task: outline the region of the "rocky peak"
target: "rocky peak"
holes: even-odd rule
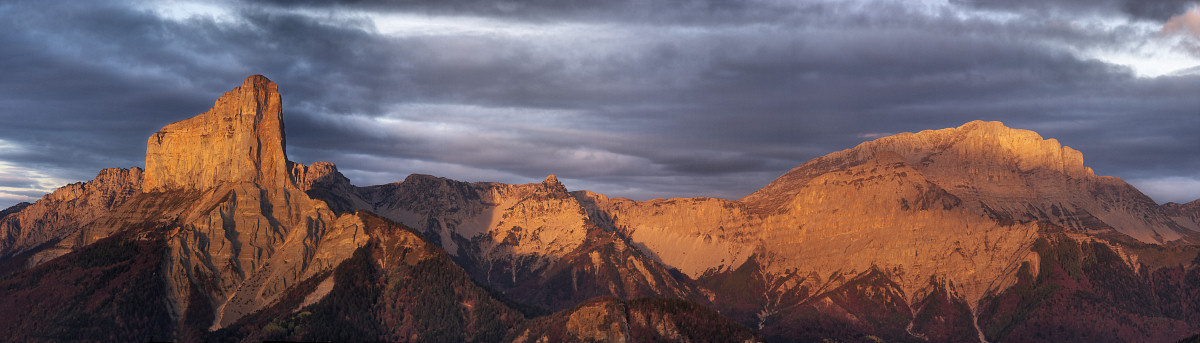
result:
[[[547,189],[552,191],[556,191],[567,192],[567,190],[564,185],[560,182],[554,174],[549,174],[544,180],[541,184]]]
[[[222,182],[252,182],[265,187],[283,187],[290,184],[288,163],[285,152],[284,128],[281,109],[281,99],[275,83],[260,74],[246,78],[242,85],[222,95],[211,109],[194,117],[167,125],[148,139],[144,191],[153,192],[182,189],[208,189]]]
[[[297,163],[292,164],[292,178],[301,190],[307,190],[312,189],[314,185],[329,185],[343,183],[349,184],[349,180],[342,174],[338,170],[334,163],[323,161],[319,161],[307,166]]]
[[[19,212],[32,204],[28,202],[21,202],[0,211],[0,221],[5,217],[10,214]]]
[[[117,207],[140,193],[144,172],[139,168],[135,167],[130,169],[112,168],[101,170],[93,180],[65,185],[32,204],[20,207],[14,207],[0,213],[0,259],[30,250],[47,242],[58,240],[78,231],[81,227],[95,219],[109,214]]]
[[[1034,131],[1008,128],[1001,122],[972,121],[959,127],[893,135],[862,143],[855,147],[814,159],[790,171],[762,189],[742,199],[753,207],[764,207],[784,201],[816,176],[860,165],[873,160],[899,160],[935,179],[948,181],[954,185],[984,180],[994,180],[998,173],[1020,178],[1030,172],[1045,171],[1076,179],[1082,179],[1095,176],[1090,168],[1083,166],[1082,152],[1063,146],[1055,139],[1044,139]]]
[[[1196,200],[1185,204],[1180,204],[1172,202],[1164,204],[1161,207],[1167,215],[1171,217],[1175,222],[1186,228],[1196,231],[1200,231],[1200,200]]]
[[[1082,154],[1078,151],[1061,145],[1056,139],[1043,139],[1037,132],[1010,128],[999,122],[972,121],[956,128],[899,134],[864,143],[846,152],[857,159],[867,158],[883,152],[894,152],[900,155],[912,166],[926,166],[936,159],[953,159],[957,165],[985,165],[1024,172],[1040,169],[1060,172],[1076,178],[1091,175],[1091,171],[1083,166]]]

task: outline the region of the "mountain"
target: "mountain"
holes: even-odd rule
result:
[[[359,188],[327,161],[304,165],[287,160],[282,101],[276,84],[256,74],[219,98],[207,112],[170,124],[148,138],[145,168],[104,169],[92,181],[67,185],[35,202],[0,211],[0,310],[0,341],[106,340],[254,341],[269,340],[403,341],[823,341],[953,342],[1174,341],[1200,333],[1200,202],[1159,205],[1119,178],[1094,175],[1077,151],[1030,131],[1009,128],[998,122],[973,121],[958,127],[885,137],[808,161],[743,199],[684,198],[638,201],[568,188],[553,175],[533,184],[465,182],[427,175],[411,175],[399,182]]]
[[[1099,245],[1123,258],[1124,274],[1141,282],[1080,290],[1100,294],[1150,282],[1138,274],[1157,268],[1135,251],[1154,246],[1193,246],[1197,236],[1184,213],[1195,213],[1160,206],[1118,178],[1097,176],[1083,165],[1080,153],[1030,131],[1010,129],[997,122],[971,122],[957,128],[886,137],[804,163],[760,190],[740,200],[692,199],[640,202],[621,200],[617,206],[599,196],[591,196],[601,217],[614,218],[612,225],[666,264],[691,271],[701,284],[713,290],[716,308],[769,337],[861,339],[864,332],[891,341],[921,340],[956,341],[964,337],[989,338],[988,318],[979,319],[980,311],[1019,283],[1023,268],[1037,277],[1049,251],[1036,250],[1039,240],[1069,238],[1079,245]],[[678,256],[679,235],[753,252],[740,267],[731,268],[722,261],[703,263]],[[1140,320],[1174,322],[1166,337],[1196,329],[1183,318],[1158,313]],[[1146,336],[1156,330],[1135,320],[1115,325]],[[931,317],[967,319],[938,329],[923,321]],[[727,261],[738,255],[736,249],[710,249]],[[1193,249],[1181,249],[1173,259],[1196,257]]]
[[[34,203],[6,209],[0,223],[3,233],[0,305],[7,309],[36,308],[36,313],[9,311],[0,328],[5,340],[110,340],[201,339],[472,340],[501,340],[526,314],[566,308],[595,296],[704,298],[694,284],[645,257],[617,235],[596,228],[554,177],[533,185],[469,184],[423,176],[410,177],[410,182],[359,189],[350,185],[332,163],[320,162],[307,166],[286,160],[281,98],[275,83],[257,74],[220,97],[209,111],[164,127],[148,139],[146,169],[106,169],[90,182],[65,186]],[[356,208],[362,207],[405,220],[420,213],[424,234]],[[342,202],[330,200],[336,195],[351,195]],[[510,301],[505,292],[525,302]]]
[[[21,266],[33,257],[29,263],[34,265],[46,259],[50,252],[46,252],[35,259],[33,255],[46,245],[56,243],[91,221],[111,211],[131,198],[141,193],[143,169],[134,167],[130,169],[113,168],[103,170],[90,182],[71,184],[58,189],[32,204],[17,205],[5,211],[5,215],[0,216],[0,259],[10,263],[19,258]]]
[[[279,95],[274,83],[261,76],[252,76],[237,88],[223,95],[207,113],[169,125],[148,140],[146,169],[108,169],[90,182],[64,187],[20,211],[3,218],[6,237],[4,249],[10,256],[29,254],[26,265],[36,271],[53,258],[57,263],[92,265],[85,251],[102,240],[116,240],[115,244],[147,244],[156,258],[150,284],[125,284],[106,289],[121,297],[133,287],[145,287],[162,293],[162,298],[142,305],[164,311],[176,327],[219,328],[276,301],[283,291],[342,262],[366,241],[362,222],[352,215],[335,215],[323,202],[309,198],[296,185],[293,174],[305,168],[287,161],[283,153],[283,130]],[[29,273],[19,273],[13,279],[27,277]]]
[[[498,341],[514,326],[525,320],[522,314],[493,298],[487,290],[476,285],[462,269],[457,267],[445,252],[424,240],[421,235],[412,229],[366,212],[358,212],[357,216],[364,222],[369,241],[354,251],[353,256],[328,273],[315,277],[292,289],[278,302],[215,333],[220,340],[363,341]]]
[[[599,227],[585,209],[552,174],[541,183],[514,185],[491,183],[468,183],[425,175],[411,175],[402,182],[361,188],[354,187],[343,177],[332,177],[333,181],[322,184],[314,194],[322,194],[329,203],[342,204],[343,208],[370,211],[415,228],[444,249],[479,282],[522,302],[549,311],[557,311],[597,296],[615,296],[624,299],[658,296],[707,302],[707,297],[685,277],[674,273],[633,246],[622,236]]]
[[[1193,231],[1200,231],[1200,200],[1196,200],[1185,204],[1169,203],[1162,205],[1163,209],[1176,223]]]

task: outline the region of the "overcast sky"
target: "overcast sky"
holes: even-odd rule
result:
[[[398,181],[415,172],[468,181],[537,182],[552,172],[571,190],[585,189],[637,199],[683,196],[740,198],[807,160],[888,134],[954,127],[972,120],[999,120],[1011,127],[1033,130],[1084,152],[1085,162],[1100,174],[1122,177],[1160,202],[1200,199],[1200,12],[1195,1],[1068,0],[836,1],[485,1],[481,0],[341,1],[5,1],[0,4],[0,148],[0,208],[36,198],[67,183],[90,180],[101,168],[143,166],[146,137],[164,125],[206,111],[217,97],[254,73],[275,80],[283,96],[289,159],[298,162],[331,161],[358,186]]]

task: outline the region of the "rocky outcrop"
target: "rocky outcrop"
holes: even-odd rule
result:
[[[1115,231],[1141,241],[1161,243],[1180,239],[1187,235],[1151,199],[1118,178],[1097,176],[1083,164],[1082,154],[1074,149],[1062,146],[1055,139],[1043,140],[1036,132],[1008,128],[997,122],[974,121],[957,128],[899,134],[864,143],[854,148],[818,158],[792,170],[762,189],[742,199],[749,207],[762,211],[786,211],[791,199],[816,177],[860,165],[887,155],[893,155],[934,184],[966,203],[982,205],[990,216],[1002,221],[1047,222],[1084,232]]]
[[[286,157],[280,96],[274,83],[261,75],[247,77],[242,85],[222,95],[208,112],[168,125],[151,136],[147,145],[147,170],[144,191],[159,199],[188,199],[176,204],[166,204],[155,213],[171,213],[170,222],[175,231],[169,238],[169,263],[165,269],[177,313],[186,311],[188,297],[194,291],[205,295],[214,313],[212,328],[219,328],[276,301],[283,291],[303,280],[329,270],[351,256],[352,252],[367,241],[361,221],[351,214],[337,214],[323,201],[311,198],[305,191],[315,185],[340,176],[332,164],[319,162],[309,167],[292,163]],[[137,208],[126,208],[115,213],[104,228],[122,227],[147,216]]]
[[[646,298],[624,301],[609,297],[602,297],[586,301],[570,309],[531,321],[515,329],[507,341],[516,342],[737,342],[762,342],[750,329],[733,322],[708,308],[677,299]]]
[[[966,313],[973,316],[982,298],[1015,285],[1021,265],[1038,266],[1039,255],[1030,250],[1046,225],[1064,228],[1079,235],[1155,243],[1178,241],[1190,236],[1182,222],[1191,222],[1182,206],[1161,208],[1121,179],[1097,176],[1083,164],[1081,153],[1029,131],[1010,129],[997,122],[972,122],[956,128],[887,137],[807,162],[756,192],[738,201],[697,198],[642,201],[615,199],[580,191],[574,194],[597,222],[621,233],[665,265],[679,269],[713,287],[726,283],[760,284],[751,297],[715,290],[712,300],[721,310],[738,314],[749,326],[762,325],[770,333],[798,313],[793,309],[832,289],[840,289],[857,276],[869,272],[893,285],[901,306],[925,305],[931,278],[955,289],[939,303],[967,304]],[[955,337],[984,335],[977,327],[973,332],[949,331],[910,311],[902,315],[917,327],[930,327],[928,335]],[[963,308],[948,305],[928,307],[953,312],[929,314],[948,318],[963,314]],[[739,271],[743,261],[754,261],[752,271]],[[1127,264],[1136,265],[1137,256],[1127,256]]]
[[[313,278],[291,289],[280,300],[255,315],[246,317],[218,333],[231,333],[224,341],[374,341],[499,342],[510,329],[524,320],[522,315],[491,296],[489,291],[479,286],[443,251],[430,243],[412,229],[365,212],[356,215],[370,237],[369,243],[352,250],[354,255],[337,266],[333,271]]]
[[[647,201],[634,201],[624,198],[610,198],[604,195],[587,191],[571,192],[598,225],[620,233],[645,254],[658,262],[676,269],[694,279],[706,274],[723,272],[741,265],[749,257],[758,243],[755,236],[745,234],[753,229],[748,226],[753,222],[745,206],[735,201],[711,198],[692,198],[658,199]]]
[[[360,220],[351,214],[337,214],[324,201],[313,199],[305,192],[316,184],[335,183],[341,175],[332,164],[318,162],[310,167],[290,162],[286,159],[280,96],[274,83],[257,74],[246,79],[242,85],[224,94],[208,112],[168,125],[150,137],[147,146],[147,169],[107,169],[91,182],[67,186],[0,222],[4,230],[4,252],[11,256],[45,244],[26,258],[31,266],[56,258],[121,232],[167,230],[164,263],[161,270],[173,318],[181,320],[198,306],[210,313],[211,328],[219,328],[276,301],[282,292],[303,280],[332,269],[368,240]]]
[[[145,192],[159,192],[173,190],[203,190],[215,187],[224,182],[251,182],[267,188],[281,188],[290,183],[288,163],[286,158],[281,99],[275,83],[260,75],[247,77],[242,85],[222,95],[210,110],[194,117],[167,125],[148,139],[146,155]]]
[[[331,209],[339,213],[351,212],[357,209],[365,209],[372,208],[372,205],[366,202],[359,193],[359,189],[351,184],[349,179],[339,172],[337,168],[333,163],[321,161],[307,166],[296,163],[292,163],[292,177],[298,188],[313,198],[324,200]]]
[[[594,211],[576,197],[552,174],[539,183],[512,185],[486,182],[470,183],[425,175],[411,175],[402,182],[361,188],[354,188],[344,181],[316,185],[308,193],[321,195],[326,202],[368,210],[417,229],[453,256],[476,280],[529,305],[543,309],[558,310],[595,296],[611,295],[626,299],[647,296],[665,296],[707,301],[698,289],[635,246],[636,244],[596,223],[603,220],[591,216]]]
[[[369,210],[420,230],[454,256],[474,259],[483,264],[499,261],[520,266],[515,270],[505,267],[503,271],[486,266],[481,266],[487,276],[483,279],[508,279],[513,283],[525,277],[518,270],[532,271],[539,269],[579,247],[583,242],[590,224],[586,213],[552,175],[541,183],[513,185],[494,183],[468,183],[424,175],[410,175],[404,182],[382,186],[363,192],[379,198],[368,201],[374,204]]]
[[[83,227],[96,219],[106,215],[114,209],[140,193],[143,174],[141,169],[136,167],[129,169],[112,168],[103,170],[91,181],[63,186],[39,200],[12,213],[0,217],[0,260],[29,252],[48,243],[54,243],[77,232]]]
[[[1179,225],[1194,231],[1200,231],[1200,200],[1196,200],[1185,204],[1169,203],[1162,205],[1163,211],[1173,220]]]
[[[1008,276],[1029,254],[1028,247],[1036,235],[1037,226],[1029,223],[999,223],[986,215],[980,205],[963,201],[936,184],[893,153],[856,166],[820,175],[801,188],[782,213],[765,217],[757,232],[762,239],[767,270],[777,273],[795,270],[815,285],[837,284],[836,274],[854,275],[873,268],[878,268],[892,274],[906,294],[912,294],[934,276],[944,277],[958,284],[970,301],[976,300],[991,288],[1013,282]]]
[[[7,216],[11,214],[16,213],[33,204],[27,202],[21,202],[0,211],[0,220]]]

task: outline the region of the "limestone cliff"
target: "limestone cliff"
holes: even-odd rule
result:
[[[173,316],[181,321],[190,312],[210,312],[212,328],[219,328],[276,301],[283,291],[303,280],[333,268],[368,240],[360,220],[351,214],[337,214],[324,201],[313,199],[306,192],[314,184],[329,183],[328,178],[341,177],[330,163],[317,163],[310,167],[289,162],[285,154],[281,100],[275,84],[261,75],[249,76],[242,85],[224,94],[209,111],[168,125],[148,139],[146,169],[107,169],[89,183],[69,185],[19,212],[4,217],[0,224],[4,237],[0,252],[9,255],[30,251],[29,265],[35,265],[90,245],[121,232],[166,230],[165,264],[162,271]]]
[[[283,187],[290,182],[285,147],[281,99],[275,83],[260,75],[247,77],[242,85],[222,95],[211,109],[194,117],[167,125],[148,139],[146,155],[145,192],[156,192],[185,189],[205,190],[225,182],[252,182],[264,187]]]
[[[153,213],[169,215],[169,222],[174,231],[169,237],[167,276],[179,314],[189,306],[185,301],[194,289],[205,295],[214,313],[213,328],[219,328],[276,301],[282,292],[298,282],[333,268],[367,240],[361,221],[353,215],[335,213],[325,202],[309,197],[305,190],[331,176],[332,164],[322,163],[306,166],[289,162],[286,157],[280,96],[274,83],[261,75],[247,77],[242,85],[222,95],[210,110],[191,118],[168,125],[149,139],[147,146],[147,170],[144,191],[157,201],[175,198],[175,203],[159,203]],[[148,216],[139,206],[116,210],[104,228],[125,227]],[[90,236],[79,237],[81,243],[104,236],[104,232],[89,232]]]
[[[143,174],[141,169],[136,167],[131,169],[105,168],[91,181],[66,185],[45,196],[34,203],[8,215],[0,217],[0,260],[28,252],[44,244],[56,242],[78,231],[81,227],[106,214],[140,192]]]
[[[854,148],[818,158],[792,170],[762,189],[742,199],[747,205],[760,211],[786,211],[790,200],[817,176],[862,164],[891,153],[932,183],[966,203],[982,206],[989,216],[1006,221],[1042,221],[1081,231],[1093,232],[1116,231],[1144,242],[1162,243],[1182,238],[1188,233],[1175,223],[1149,198],[1118,178],[1097,176],[1083,164],[1082,154],[1074,149],[1062,146],[1055,139],[1043,140],[1036,132],[1008,128],[997,122],[974,121],[957,128],[899,134],[864,143]]]
[[[613,198],[587,191],[578,191],[572,193],[599,225],[622,234],[644,253],[667,266],[675,268],[692,278],[697,278],[705,274],[727,271],[744,263],[753,251],[757,243],[755,236],[746,234],[752,230],[749,212],[743,204],[725,199],[703,198],[658,199],[647,201],[634,201],[624,198]]]
[[[738,201],[697,198],[642,201],[632,201],[583,192],[575,193],[597,222],[623,234],[658,260],[714,286],[726,282],[752,286],[751,296],[738,296],[746,290],[714,289],[713,301],[726,312],[748,314],[740,320],[753,325],[781,325],[800,308],[834,311],[816,303],[823,295],[869,274],[895,293],[905,309],[927,301],[931,280],[940,280],[937,287],[954,287],[952,302],[967,304],[972,316],[982,298],[1015,285],[1020,267],[1028,265],[1036,275],[1039,257],[1031,248],[1047,226],[1064,228],[1081,240],[1103,237],[1153,243],[1177,241],[1196,235],[1180,223],[1193,223],[1186,206],[1161,207],[1118,178],[1097,176],[1084,165],[1081,153],[1030,131],[1010,129],[997,122],[972,122],[955,128],[886,137],[809,161],[756,192]],[[1127,255],[1124,262],[1136,269],[1137,256]],[[745,261],[753,262],[753,269],[739,268]],[[914,320],[912,309],[903,315]],[[725,281],[704,281],[715,277]]]
[[[623,237],[604,229],[577,198],[552,174],[539,183],[513,185],[487,182],[469,183],[425,175],[411,175],[402,182],[354,189],[345,180],[315,185],[309,193],[320,194],[327,203],[368,210],[417,229],[432,241],[441,246],[478,281],[503,292],[516,299],[540,308],[557,310],[594,296],[609,295],[625,298],[648,296],[667,296],[705,301],[699,290],[633,245]]]

